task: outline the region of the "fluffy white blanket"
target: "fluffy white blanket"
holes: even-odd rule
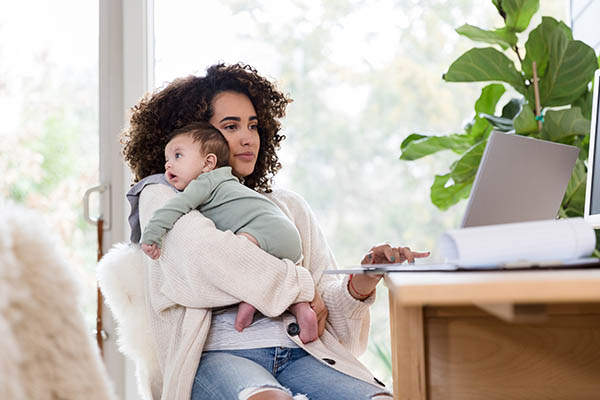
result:
[[[78,306],[79,289],[74,278],[74,273],[66,263],[59,243],[49,231],[42,215],[0,199],[0,392],[3,399],[49,400],[54,399],[84,399],[103,400],[115,398],[91,333],[87,331],[83,315]]]
[[[121,352],[126,356],[133,360],[136,366],[136,374],[139,394],[146,400],[159,399],[161,394],[160,379],[161,373],[151,337],[145,297],[146,270],[144,260],[145,255],[138,245],[120,243],[113,246],[109,252],[103,257],[98,266],[97,273],[98,281],[106,303],[111,310],[117,322],[117,343]]]

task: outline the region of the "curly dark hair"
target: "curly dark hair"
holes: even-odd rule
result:
[[[162,88],[146,95],[131,109],[130,127],[121,133],[122,154],[133,173],[135,182],[149,175],[164,172],[164,148],[172,132],[194,121],[209,121],[214,113],[212,103],[215,96],[220,93],[229,91],[247,95],[257,112],[260,147],[254,171],[242,180],[245,186],[258,191],[270,192],[273,177],[281,167],[276,152],[285,136],[279,134],[281,127],[279,119],[285,116],[286,107],[292,100],[277,89],[275,84],[259,75],[255,68],[241,63],[230,65],[219,63],[208,68],[205,76],[191,76],[176,79]]]

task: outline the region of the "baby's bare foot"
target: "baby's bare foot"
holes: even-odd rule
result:
[[[306,344],[315,340],[318,338],[318,321],[316,313],[310,307],[306,307],[296,313],[296,319],[298,324],[300,328],[299,336],[301,341]]]

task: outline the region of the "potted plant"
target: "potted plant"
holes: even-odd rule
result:
[[[448,82],[495,82],[484,87],[474,106],[475,116],[466,126],[463,133],[436,135],[411,134],[401,144],[401,160],[415,160],[442,150],[450,150],[459,155],[446,172],[435,176],[431,189],[431,202],[443,211],[468,196],[489,135],[493,129],[578,146],[581,150],[559,212],[560,217],[583,216],[592,98],[590,83],[600,62],[592,48],[580,41],[574,40],[569,26],[550,17],[543,17],[541,23],[530,32],[524,44],[519,42],[519,34],[525,31],[539,7],[539,0],[491,0],[504,22],[504,26],[489,31],[467,24],[455,30],[472,40],[493,46],[471,48],[452,63],[442,78]],[[516,95],[501,106],[501,113],[496,114],[497,105],[507,88]]]

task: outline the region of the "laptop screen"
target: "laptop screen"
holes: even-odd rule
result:
[[[552,219],[556,218],[563,197],[579,152],[578,147],[518,135],[493,131],[490,136],[475,178],[461,227],[466,227],[512,223]]]

